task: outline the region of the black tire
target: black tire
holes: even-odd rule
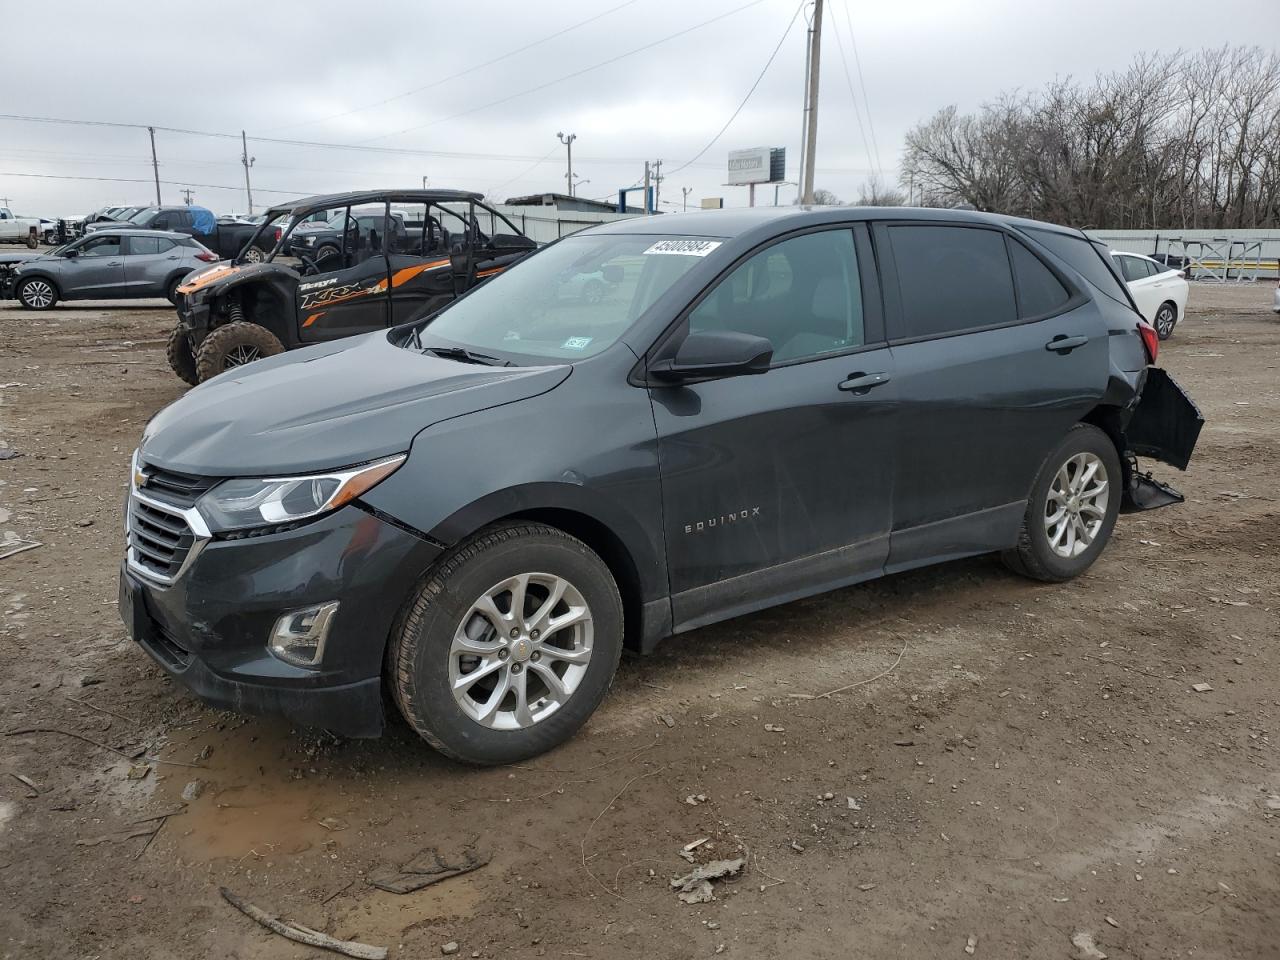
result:
[[[187,334],[181,327],[175,327],[169,336],[166,346],[166,357],[171,368],[182,380],[191,385],[195,385],[199,383],[196,367],[196,363]]]
[[[451,552],[425,576],[393,626],[387,657],[388,683],[396,703],[411,727],[436,749],[453,759],[479,765],[513,763],[541,754],[570,738],[597,708],[611,684],[622,651],[624,618],[621,598],[609,569],[587,545],[558,529],[535,523],[524,522],[486,528]],[[566,579],[580,594],[591,613],[592,653],[578,684],[558,709],[528,727],[506,730],[492,729],[467,714],[455,699],[449,682],[449,655],[454,636],[474,602],[507,578],[534,571]],[[513,644],[510,671],[516,668]]]
[[[1160,341],[1168,340],[1172,335],[1178,319],[1176,305],[1170,301],[1165,301],[1158,309],[1155,315],[1153,325]]]
[[[26,246],[30,249],[37,249],[39,245],[39,237],[37,233],[33,232],[29,232],[26,239]]]
[[[43,277],[34,277],[22,281],[18,286],[16,292],[18,300],[24,308],[36,310],[45,310],[52,309],[58,301],[58,290],[53,281]]]
[[[265,328],[251,322],[239,321],[220,326],[207,335],[201,343],[195,356],[196,376],[201,383],[227,370],[261,358],[277,355],[286,349],[276,336]]]
[[[1061,582],[1078,576],[1096,560],[1110,538],[1118,515],[1123,489],[1121,464],[1115,445],[1106,433],[1091,424],[1079,423],[1074,425],[1046,459],[1032,488],[1016,546],[1002,553],[1002,560],[1013,571],[1033,579],[1049,582]],[[1090,454],[1097,458],[1106,474],[1107,500],[1100,525],[1093,534],[1091,543],[1076,556],[1066,557],[1054,551],[1046,525],[1050,490],[1059,472],[1075,457],[1082,454]]]
[[[255,246],[250,246],[244,253],[244,261],[248,263],[260,263],[265,260],[266,254],[259,248]]]
[[[165,297],[170,303],[176,306],[178,294],[177,289],[181,284],[183,280],[182,275],[171,279],[166,286],[165,291]]]

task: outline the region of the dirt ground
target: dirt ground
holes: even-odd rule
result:
[[[183,391],[161,352],[173,311],[165,304],[68,304],[41,315],[0,304],[0,445],[22,455],[0,462],[0,528],[44,544],[0,562],[0,958],[303,958],[329,955],[270,934],[220,898],[221,885],[263,908],[337,937],[388,947],[392,958],[429,958],[456,941],[460,957],[952,957],[1005,958],[1072,957],[1080,931],[1112,958],[1280,957],[1280,764],[1271,732],[1280,704],[1280,508],[1280,319],[1269,313],[1271,286],[1193,287],[1190,312],[1160,357],[1199,402],[1208,421],[1190,472],[1158,471],[1188,494],[1186,505],[1121,519],[1111,546],[1087,576],[1063,586],[1027,582],[983,558],[888,578],[698,631],[664,643],[653,657],[625,659],[610,698],[569,745],[523,766],[479,771],[449,763],[399,727],[381,741],[351,741],[204,708],[125,639],[115,604],[127,459],[149,417]],[[375,889],[367,879],[434,846],[448,860],[472,842],[488,865],[406,896]],[[681,904],[668,881],[692,868],[678,852],[698,839],[697,862],[743,856],[747,867],[704,904]]]

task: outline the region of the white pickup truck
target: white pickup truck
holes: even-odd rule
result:
[[[39,220],[34,218],[18,218],[8,207],[0,207],[0,242],[24,243],[30,248],[34,249],[38,246],[41,225]]]

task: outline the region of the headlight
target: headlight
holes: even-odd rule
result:
[[[407,455],[402,454],[357,467],[312,475],[265,479],[233,479],[222,482],[205,494],[196,504],[213,531],[225,532],[269,525],[288,524],[334,510],[357,498],[395,471],[405,460]]]

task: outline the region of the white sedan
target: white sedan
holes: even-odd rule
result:
[[[1189,286],[1182,271],[1143,255],[1117,251],[1111,252],[1142,315],[1156,330],[1160,340],[1166,340],[1172,335],[1175,325],[1183,316],[1188,298]]]

